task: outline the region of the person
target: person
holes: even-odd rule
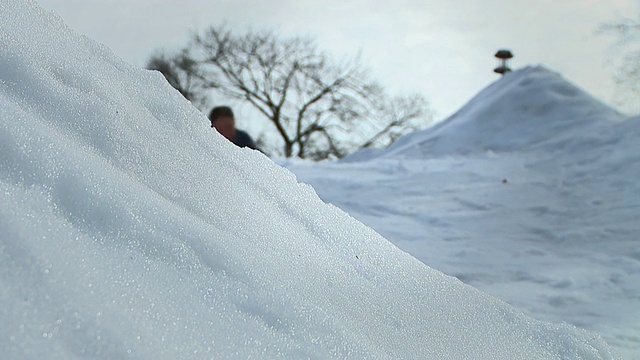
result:
[[[216,129],[219,133],[239,147],[246,147],[260,151],[253,140],[248,133],[245,132],[236,128],[235,123],[235,118],[232,109],[227,106],[219,106],[212,109],[209,114],[209,118],[211,122],[211,127]]]

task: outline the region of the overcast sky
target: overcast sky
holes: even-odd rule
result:
[[[185,44],[190,31],[225,22],[239,29],[269,27],[285,35],[302,34],[314,36],[321,47],[338,56],[362,54],[364,62],[390,91],[398,93],[420,92],[429,100],[438,120],[454,112],[480,90],[499,77],[491,71],[497,65],[493,55],[499,48],[509,48],[515,55],[512,64],[513,69],[533,64],[542,64],[561,73],[571,81],[605,102],[612,103],[613,85],[611,77],[616,68],[611,64],[621,53],[621,49],[614,46],[615,38],[595,33],[602,23],[638,14],[640,0],[412,0],[386,1],[368,0],[122,0],[39,0],[42,7],[60,14],[72,28],[105,44],[126,61],[143,66],[151,53],[158,48],[176,48]]]

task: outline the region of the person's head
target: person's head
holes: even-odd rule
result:
[[[227,106],[220,106],[218,107],[214,107],[209,114],[209,118],[211,122],[211,127],[216,129],[219,133],[232,142],[236,134],[235,120],[233,112],[231,108]]]

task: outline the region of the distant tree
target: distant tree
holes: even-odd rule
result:
[[[352,151],[366,147],[387,145],[402,134],[426,125],[430,116],[426,100],[420,95],[389,98],[379,84],[370,78],[369,71],[356,59],[336,63],[325,53],[320,51],[313,40],[305,37],[281,38],[271,31],[248,31],[237,35],[224,26],[217,26],[192,36],[191,42],[183,51],[173,57],[153,55],[148,64],[148,68],[161,71],[170,83],[186,97],[199,103],[211,92],[227,98],[248,103],[270,122],[281,141],[282,147],[277,153],[284,156],[317,159],[340,158]]]
[[[623,19],[619,21],[607,24],[602,27],[603,31],[617,34],[619,38],[620,43],[624,45],[627,50],[614,77],[617,88],[616,101],[619,106],[625,110],[635,114],[640,114],[640,19],[636,20],[630,19]]]

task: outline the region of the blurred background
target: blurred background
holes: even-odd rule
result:
[[[352,1],[257,1],[253,0],[225,1],[187,0],[182,1],[68,0],[40,0],[42,6],[59,14],[74,29],[109,46],[116,54],[132,64],[148,67],[151,58],[161,56],[169,58],[190,46],[196,33],[202,33],[211,27],[223,27],[234,35],[243,36],[248,32],[270,32],[281,41],[299,37],[310,39],[318,51],[337,64],[358,62],[358,69],[366,70],[368,83],[376,83],[384,92],[385,99],[420,97],[420,120],[396,131],[387,138],[378,138],[373,146],[385,146],[399,135],[447,117],[457,110],[476,93],[499,77],[491,71],[496,65],[495,52],[505,47],[515,54],[512,64],[514,69],[527,65],[542,64],[560,73],[604,102],[630,114],[640,111],[637,95],[637,78],[629,85],[630,64],[637,64],[638,29],[640,0],[569,0],[561,2],[548,0],[526,1],[491,0],[480,2],[469,0],[445,1],[432,0],[387,2],[358,0]],[[265,121],[251,104],[213,92],[207,93],[205,102],[194,102],[205,114],[212,106],[224,103],[233,106],[239,126],[260,140],[273,156],[285,156],[283,139],[276,133],[272,121]],[[333,154],[316,154],[316,157],[340,157],[359,148],[389,123],[375,123],[368,132]],[[394,112],[390,102],[382,117]]]

